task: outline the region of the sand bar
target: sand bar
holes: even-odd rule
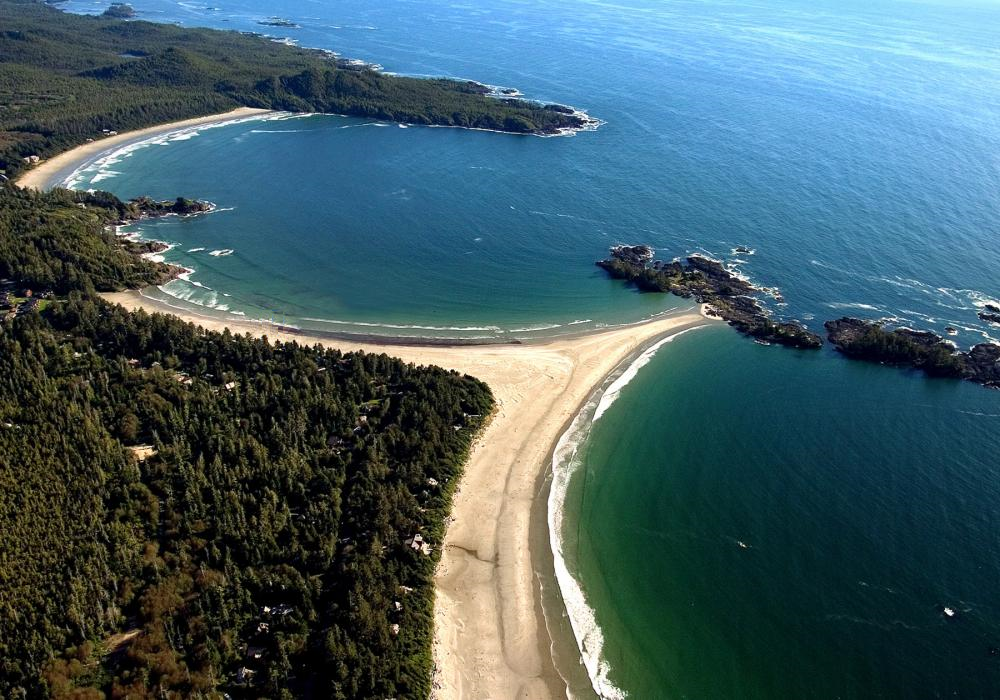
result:
[[[696,307],[639,324],[572,337],[520,345],[432,346],[382,345],[288,333],[253,321],[228,320],[175,309],[131,291],[102,296],[129,309],[167,312],[210,329],[265,335],[270,339],[389,354],[417,364],[432,364],[473,375],[488,383],[498,402],[497,414],[476,443],[457,492],[436,580],[435,632],[436,698],[565,698],[565,688],[553,664],[549,637],[541,611],[539,585],[535,575],[529,534],[533,508],[539,505],[541,483],[548,468],[551,449],[582,404],[614,369],[640,349],[675,331],[707,323]]]
[[[21,187],[43,190],[52,188],[78,168],[107,154],[116,149],[126,145],[182,129],[211,125],[266,114],[271,110],[243,107],[224,113],[168,123],[106,137],[79,146],[43,161],[20,176],[15,183]]]

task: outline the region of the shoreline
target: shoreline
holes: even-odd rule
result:
[[[709,322],[699,309],[623,327],[517,345],[507,344],[432,346],[379,344],[289,332],[248,321],[214,319],[176,309],[133,291],[101,294],[104,299],[132,310],[168,313],[208,329],[267,336],[272,340],[315,343],[344,350],[391,354],[414,364],[431,364],[473,375],[490,385],[497,403],[495,416],[476,441],[453,499],[450,521],[435,576],[434,646],[434,698],[529,697],[542,699],[565,697],[566,681],[557,669],[556,652],[552,645],[565,644],[564,631],[550,631],[543,609],[543,598],[550,599],[554,592],[542,590],[542,580],[554,565],[551,550],[539,545],[539,531],[547,537],[548,525],[538,519],[547,512],[548,482],[555,445],[597,389],[617,370],[664,337]],[[579,650],[573,649],[572,659],[579,659]]]
[[[80,145],[42,161],[37,165],[23,173],[14,182],[18,187],[40,190],[48,190],[54,188],[63,179],[77,169],[115,150],[133,143],[183,129],[213,125],[276,113],[274,110],[242,107],[227,112],[166,123],[110,136]]]
[[[169,122],[109,136],[76,146],[40,162],[23,173],[13,182],[17,187],[48,191],[58,186],[60,182],[77,170],[120,148],[178,130],[217,125],[273,114],[281,114],[279,110],[245,107],[240,107],[227,112]],[[523,135],[547,138],[572,136],[581,132],[594,131],[606,123],[574,107],[574,115],[584,118],[585,122],[581,127],[564,128],[552,133],[534,133],[522,134],[492,129],[447,125],[429,124],[425,125],[374,119],[374,121],[387,124],[396,124],[401,127],[450,128],[513,135]],[[341,114],[305,112],[300,115],[317,115],[350,118],[365,118]]]
[[[145,140],[183,129],[216,125],[272,114],[281,114],[280,110],[246,107],[240,107],[227,112],[164,123],[109,136],[76,146],[40,162],[23,173],[13,182],[17,187],[41,190],[48,190],[58,186],[59,182],[79,168],[99,159],[117,149]],[[439,124],[419,124],[372,119],[377,123],[394,124],[406,128],[449,128],[521,136],[535,136],[543,138],[565,137],[584,132],[595,131],[607,122],[591,116],[583,109],[571,108],[574,114],[585,121],[581,127],[565,127],[550,133],[520,133],[491,129]],[[335,113],[305,112],[292,114],[307,116],[315,115],[365,119],[361,117]]]

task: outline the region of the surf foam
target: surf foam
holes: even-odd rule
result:
[[[569,570],[563,548],[562,529],[567,494],[572,477],[581,464],[578,454],[579,448],[587,440],[592,426],[619,396],[621,391],[653,357],[660,348],[686,333],[707,326],[703,324],[677,332],[662,339],[641,353],[605,388],[590,398],[557,442],[552,459],[552,483],[549,496],[547,517],[550,543],[556,577],[583,662],[595,693],[606,700],[623,700],[628,694],[610,680],[611,666],[603,656],[604,638],[594,610],[587,604],[586,596],[580,584]]]

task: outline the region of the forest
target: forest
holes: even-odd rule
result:
[[[105,230],[130,207],[106,193],[30,192],[0,185],[0,459],[0,696],[7,698],[426,698],[431,687],[432,581],[451,498],[473,438],[492,409],[493,399],[485,383],[441,369],[415,367],[384,355],[352,353],[210,332],[166,315],[127,312],[102,300],[94,291],[143,285],[163,272]]]
[[[466,81],[414,78],[387,74],[339,59],[330,52],[289,46],[256,34],[184,27],[104,16],[83,16],[66,13],[38,0],[0,0],[0,167],[11,179],[26,167],[25,158],[44,158],[112,131],[121,132],[176,120],[219,113],[243,106],[302,112],[322,112],[426,125],[460,126],[518,133],[548,134],[583,126],[587,120],[564,107],[490,96],[482,85]]]

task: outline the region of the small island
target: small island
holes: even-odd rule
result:
[[[131,5],[124,3],[113,3],[102,13],[104,17],[119,19],[130,19],[136,17],[136,12]]]
[[[256,21],[258,25],[273,27],[300,29],[302,26],[290,20],[278,17],[272,17],[265,20]]]
[[[988,303],[984,305],[982,310],[977,314],[980,319],[989,323],[1000,324],[1000,307],[992,303]]]
[[[825,323],[829,339],[841,353],[851,358],[900,367],[910,367],[921,370],[929,376],[964,379],[992,388],[1000,388],[1000,346],[990,343],[977,344],[967,352],[959,351],[952,343],[929,331],[918,331],[906,328],[888,329],[880,322],[845,317]]]
[[[610,248],[610,257],[595,263],[615,278],[626,280],[645,292],[668,292],[684,298],[695,298],[698,302],[709,305],[711,313],[723,319],[740,332],[763,342],[803,349],[816,349],[822,347],[822,338],[798,323],[790,321],[774,322],[754,295],[763,291],[726,269],[720,262],[696,255],[688,256],[685,261],[653,261],[654,250],[646,245],[622,245]]]

